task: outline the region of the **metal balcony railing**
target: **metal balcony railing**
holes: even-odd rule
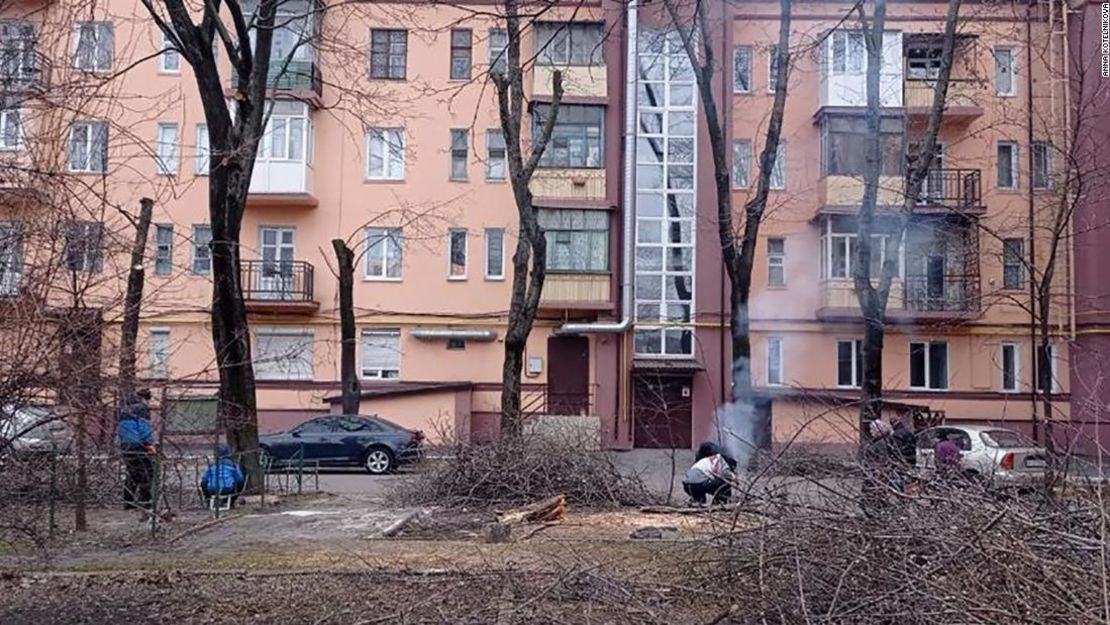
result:
[[[248,260],[242,262],[242,279],[244,300],[251,301],[280,302],[314,302],[314,266],[306,261],[282,261]]]
[[[923,312],[977,312],[980,308],[979,285],[978,276],[939,276],[911,275],[904,278],[904,306],[907,310]]]
[[[26,47],[0,47],[0,90],[7,92],[24,90],[45,87],[48,81],[50,65],[46,57],[34,50]]]
[[[944,207],[952,209],[974,209],[981,206],[981,171],[977,169],[942,169],[938,168],[930,171],[923,182],[918,199],[918,206]]]
[[[283,60],[273,59],[267,73],[267,88],[276,91],[311,91],[318,97],[322,95],[322,78],[319,67],[315,61],[291,61],[287,63]],[[238,84],[238,77],[237,72],[233,67],[231,79],[233,87]]]

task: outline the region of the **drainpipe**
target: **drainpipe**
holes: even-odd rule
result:
[[[630,0],[627,5],[626,22],[627,37],[625,91],[625,123],[623,165],[622,263],[621,292],[621,316],[618,322],[577,323],[563,324],[557,332],[561,334],[602,334],[623,333],[632,326],[633,289],[634,227],[633,209],[635,197],[634,174],[637,130],[636,123],[638,31],[638,0]]]
[[[1040,365],[1039,359],[1037,295],[1036,276],[1036,228],[1035,221],[1036,215],[1033,188],[1034,163],[1033,152],[1034,133],[1033,128],[1033,115],[1032,40],[1031,27],[1033,2],[1029,1],[1026,6],[1025,53],[1026,129],[1028,175],[1026,179],[1027,190],[1029,275],[1029,298],[1030,336],[1032,357],[1031,362],[1032,381],[1031,390],[1031,422],[1034,441],[1040,441],[1041,429],[1038,416]],[[1043,315],[1047,311],[1039,311]],[[1049,415],[1045,415],[1046,421]]]

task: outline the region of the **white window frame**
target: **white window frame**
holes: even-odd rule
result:
[[[505,278],[505,229],[501,228],[486,228],[484,235],[486,261],[484,269],[485,273],[485,279],[493,281],[503,281]],[[495,274],[490,272],[491,250],[491,244],[495,237],[500,240],[500,253],[497,259],[498,270]]]
[[[507,51],[508,39],[507,30],[502,28],[489,29],[487,41],[488,49],[488,59],[489,71],[491,74],[504,73],[507,67]]]
[[[946,340],[910,340],[909,344],[908,356],[909,360],[907,372],[909,379],[909,389],[914,390],[936,392],[944,392],[950,390],[951,380],[951,343]],[[945,344],[945,379],[942,386],[934,387],[929,365],[934,344]],[[925,345],[924,368],[924,386],[913,386],[912,381],[912,373],[913,351],[915,345]]]
[[[753,48],[749,45],[738,45],[733,48],[733,94],[748,94],[752,92],[752,64]],[[747,80],[747,86],[742,86],[737,79],[740,66],[741,57],[745,52],[747,57],[743,59],[744,63]]]
[[[205,176],[209,175],[211,164],[211,154],[210,141],[207,124],[201,123],[196,124],[196,132],[195,174],[199,176]]]
[[[114,63],[114,26],[111,22],[103,20],[75,22],[73,26],[73,38],[72,67],[78,70],[92,72],[110,72]],[[80,47],[82,26],[91,25],[93,33],[93,60],[92,67],[82,67],[81,62]],[[107,54],[107,66],[100,66],[101,56],[99,50],[106,33],[109,47]]]
[[[785,386],[784,363],[784,345],[783,338],[779,336],[773,336],[767,338],[767,386]],[[778,358],[777,369],[772,366],[773,362],[772,355],[777,346]]]
[[[149,328],[148,345],[148,376],[153,379],[168,379],[170,375],[170,358],[171,332],[169,327],[158,326]]]
[[[754,157],[753,144],[750,139],[738,139],[733,141],[733,171],[732,173],[734,189],[750,189],[752,181],[751,178],[753,155]]]
[[[859,75],[864,73],[866,68],[866,45],[862,31],[838,30],[830,33],[830,43],[828,63],[829,73],[835,75]],[[838,43],[844,47],[843,67],[837,67],[835,51]]]
[[[996,159],[998,159],[1000,147],[1007,146],[1010,148],[1010,162],[1012,185],[1008,186],[1003,186],[1001,178],[999,175],[1000,171],[998,166],[1000,162],[996,162],[996,185],[999,190],[1010,191],[1014,191],[1020,189],[1020,152],[1018,142],[1010,140],[997,141],[996,150]]]
[[[838,339],[837,344],[835,373],[836,377],[836,384],[837,388],[860,388],[862,380],[860,378],[862,363],[861,365],[862,353],[862,339]],[[847,343],[851,344],[851,352],[852,356],[851,365],[851,383],[846,385],[841,383],[839,376],[839,358],[840,344]]]
[[[267,108],[264,134],[259,142],[256,162],[309,163],[312,140],[312,127],[306,103],[287,100],[272,101]],[[301,136],[301,156],[297,158],[290,155],[298,129]],[[284,107],[292,105],[298,107],[296,112],[274,112],[274,107],[278,105]],[[275,130],[280,127],[282,129],[280,133]]]
[[[17,151],[23,149],[23,129],[22,110],[19,108],[7,108],[0,111],[0,151]],[[14,137],[14,142],[8,144],[9,131],[9,125],[15,123],[15,128],[12,134]]]
[[[1031,173],[1031,185],[1034,190],[1041,191],[1052,189],[1052,172],[1053,174],[1052,144],[1044,141],[1038,141],[1033,143],[1031,147],[1033,159],[1033,170]],[[1038,166],[1038,151],[1043,151],[1043,157],[1044,173],[1042,184],[1037,183],[1038,174],[1037,170]]]
[[[154,253],[153,258],[155,275],[164,276],[173,274],[174,229],[173,224],[165,223],[155,224],[154,239]],[[163,233],[168,233],[168,239],[165,241],[160,240]],[[162,265],[163,261],[165,264],[165,271]]]
[[[401,358],[402,354],[400,349],[401,333],[399,329],[363,328],[360,334],[359,347],[360,351],[359,358],[359,374],[361,379],[372,380],[391,380],[400,378]],[[382,367],[366,368],[367,345],[365,340],[369,337],[387,337],[396,339],[396,369]],[[394,375],[387,375],[392,371]]]
[[[67,170],[72,173],[90,173],[101,174],[106,173],[108,166],[107,148],[109,140],[107,123],[103,121],[93,120],[75,121],[70,124],[67,139],[66,150]],[[80,131],[86,132],[85,143],[85,150],[80,159],[86,165],[82,168],[75,168],[71,156],[75,134]],[[94,139],[97,135],[96,129],[100,127],[103,131],[101,135],[104,140],[103,155],[103,169],[96,169],[92,168],[94,150],[101,150],[98,144],[94,145]]]
[[[466,281],[469,267],[468,248],[468,230],[464,228],[452,228],[448,230],[447,249],[447,256],[448,270],[447,279],[453,281]],[[453,274],[452,249],[453,243],[456,235],[462,233],[462,274]]]
[[[1058,346],[1054,343],[1047,345],[1048,352],[1047,356],[1048,360],[1051,389],[1047,392],[1052,393],[1056,393],[1060,392],[1061,388],[1058,375]],[[1040,388],[1039,379],[1033,380],[1033,388],[1040,393],[1046,392]],[[1034,348],[1034,358],[1040,350],[1039,345]],[[1040,363],[1038,363],[1037,377],[1040,378]]]
[[[367,129],[366,138],[366,167],[365,174],[367,180],[388,180],[401,181],[405,179],[406,171],[406,134],[404,128],[396,127],[376,127]],[[381,172],[373,172],[371,165],[373,157],[377,157],[381,163]]]
[[[767,282],[768,288],[779,289],[787,287],[785,236],[767,237],[767,269],[768,267]],[[771,277],[771,270],[775,267],[781,268],[782,278],[781,284],[773,284]],[[781,242],[782,248],[781,252],[772,252],[771,245],[772,240]]]
[[[157,125],[156,145],[155,152],[156,174],[163,176],[174,176],[178,173],[179,161],[178,155],[179,149],[179,128],[177,123],[167,122],[162,122]]]
[[[402,228],[386,227],[369,227],[363,232],[366,239],[366,250],[363,276],[366,281],[401,281],[403,277],[403,265],[404,257]],[[395,249],[398,256],[396,267],[398,267],[396,275],[390,275],[390,249]],[[371,258],[379,253],[382,271],[378,273],[370,273]],[[395,247],[390,245],[391,241],[396,242]],[[378,240],[371,243],[372,237]],[[377,245],[377,249],[371,248]]]
[[[787,174],[786,170],[787,158],[787,147],[786,142],[780,139],[777,147],[776,156],[769,179],[769,188],[772,190],[785,190],[787,185]]]
[[[305,380],[310,381],[314,379],[314,331],[307,328],[279,327],[255,328],[252,344],[252,362],[254,366],[257,379],[262,380]],[[288,337],[307,338],[308,371],[299,373],[288,370],[283,372],[269,370],[270,364],[269,359],[277,357],[260,355],[256,350],[264,344],[263,337]]]
[[[1017,50],[1015,46],[1007,45],[1002,46],[995,46],[993,49],[992,58],[994,61],[994,76],[995,92],[997,96],[1004,97],[1013,97],[1017,95]],[[1010,87],[1009,90],[1004,91],[1000,88],[1000,84],[998,79],[1001,72],[999,52],[1004,51],[1008,54],[1009,61],[1009,65],[1006,69],[1009,76]]]
[[[777,55],[778,43],[772,44],[768,47],[768,76],[767,93],[775,93],[777,74],[775,66]]]
[[[449,180],[462,182],[469,180],[469,174],[470,134],[468,129],[462,128],[452,128],[449,132]],[[456,159],[461,159],[461,164],[463,168],[461,175],[456,175],[455,169],[456,163]],[[461,144],[456,141],[457,138],[461,138]]]
[[[181,72],[181,57],[180,52],[176,50],[164,32],[160,31],[161,33],[162,51],[159,57],[159,71],[164,74],[179,75]],[[174,60],[172,64],[167,61]]]
[[[487,129],[486,134],[487,160],[486,167],[486,181],[503,181],[507,179],[507,146],[505,143],[502,130],[498,129]],[[494,148],[491,140],[495,136],[501,136],[501,148]],[[500,175],[498,176],[493,175],[494,165],[495,162],[499,163]],[[494,157],[494,149],[500,150],[500,156]]]
[[[198,244],[197,232],[201,229],[207,230],[208,234],[208,241],[211,242],[211,227],[207,224],[193,224],[190,239],[190,261],[189,268],[191,275],[210,275],[212,268],[212,260],[211,249],[207,243],[203,245]],[[202,271],[198,270],[198,262],[207,262],[207,268]],[[197,252],[202,249],[206,251],[202,258]]]
[[[1002,342],[999,346],[999,368],[1000,372],[999,383],[1001,392],[1008,393],[1015,393],[1020,391],[1022,382],[1021,375],[1021,354],[1020,345],[1015,342]],[[1006,384],[1005,353],[1008,349],[1012,351],[1013,370],[1013,380],[1014,384],[1012,388],[1007,388]]]

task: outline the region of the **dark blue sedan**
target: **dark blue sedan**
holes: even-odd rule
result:
[[[259,436],[264,461],[272,467],[295,465],[302,460],[323,466],[361,466],[374,475],[389,473],[401,464],[418,460],[421,456],[424,437],[422,432],[405,428],[377,416],[345,415],[330,415],[310,420],[286,432]]]

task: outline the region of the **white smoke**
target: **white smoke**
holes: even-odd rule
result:
[[[758,419],[754,405],[738,402],[728,402],[717,409],[715,416],[716,441],[730,457],[737,461],[737,470],[742,471],[746,469],[757,447],[757,431]],[[735,386],[740,378],[751,373],[750,363],[749,359],[736,359],[733,363],[733,382]]]

